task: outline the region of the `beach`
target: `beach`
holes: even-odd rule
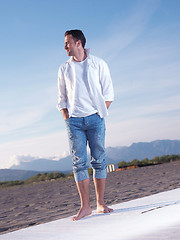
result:
[[[12,188],[0,189],[0,234],[12,231],[30,226],[55,220],[76,214],[80,206],[80,202],[74,179],[66,179],[58,181],[32,184],[30,185],[24,185]],[[105,201],[108,206],[115,204],[128,201],[157,193],[175,189],[180,187],[180,161],[169,163],[139,168],[109,173],[107,178],[105,196]],[[96,209],[95,192],[92,177],[90,177],[90,200],[92,209]]]

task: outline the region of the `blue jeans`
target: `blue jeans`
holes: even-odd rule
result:
[[[101,118],[98,114],[94,114],[86,117],[71,117],[66,120],[71,154],[72,156],[73,171],[74,173],[75,181],[81,181],[89,178],[88,172],[87,155],[87,141],[90,147],[91,159],[91,163],[93,170],[93,174],[94,178],[106,178],[107,174],[107,165],[105,159],[105,123],[104,118]]]

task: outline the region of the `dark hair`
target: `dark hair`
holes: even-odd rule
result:
[[[71,36],[73,37],[75,41],[81,40],[81,42],[84,49],[86,43],[86,39],[82,31],[80,30],[76,30],[78,29],[74,30],[69,30],[65,32],[65,36],[69,35],[73,35]]]

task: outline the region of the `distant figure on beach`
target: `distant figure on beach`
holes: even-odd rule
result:
[[[69,60],[60,66],[58,74],[58,108],[61,112],[67,127],[74,175],[81,202],[81,207],[77,215],[73,217],[73,221],[78,220],[92,213],[89,196],[89,180],[87,158],[87,143],[89,144],[91,156],[91,163],[93,170],[93,176],[96,194],[97,206],[97,211],[103,213],[108,213],[114,210],[105,205],[104,200],[105,183],[107,175],[107,165],[105,159],[105,122],[104,117],[107,117],[109,107],[114,98],[113,86],[108,66],[103,60],[90,54],[89,49],[85,49],[86,38],[81,30],[70,30],[65,32],[65,45],[64,49],[67,51],[67,55],[72,57]]]

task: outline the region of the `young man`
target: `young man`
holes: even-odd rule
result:
[[[93,168],[93,176],[96,193],[97,205],[97,211],[99,212],[108,213],[114,211],[105,205],[104,200],[105,183],[107,174],[107,167],[105,159],[105,126],[104,117],[108,114],[107,110],[114,98],[113,88],[110,73],[107,64],[101,59],[89,54],[89,50],[85,49],[86,40],[81,30],[71,30],[65,32],[65,45],[64,49],[67,51],[67,55],[72,57],[67,62],[60,66],[58,74],[58,87],[59,93],[58,104],[58,108],[61,112],[66,124],[68,132],[70,147],[72,158],[74,175],[81,202],[81,207],[77,215],[73,217],[73,220],[78,220],[92,213],[89,198],[89,180],[87,160],[87,141],[89,145],[91,153],[91,164]]]

